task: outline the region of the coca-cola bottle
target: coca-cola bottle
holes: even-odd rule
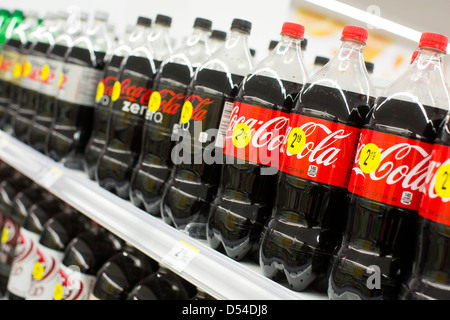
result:
[[[62,262],[59,267],[59,271],[57,277],[57,281],[54,287],[53,300],[88,300],[95,284],[96,276],[101,267],[114,255],[122,250],[124,245],[122,240],[100,226],[95,226],[92,229],[82,233],[77,236],[67,245]]]
[[[304,26],[286,21],[282,28],[280,41],[270,54],[253,69],[243,81],[233,105],[225,119],[227,126],[224,150],[224,161],[219,190],[212,204],[208,219],[207,232],[208,241],[211,247],[217,249],[222,246],[229,257],[240,260],[247,256],[254,256],[258,253],[260,236],[264,226],[272,211],[275,196],[280,148],[285,138],[289,124],[289,114],[302,87],[307,80],[308,74],[301,53],[301,43],[304,33]]]
[[[112,256],[99,270],[96,277],[95,284],[89,300],[126,300],[130,292],[137,283],[158,270],[158,263],[154,260],[143,253],[132,247],[128,246],[124,250]]]
[[[211,34],[209,37],[209,45],[211,53],[214,53],[224,45],[226,40],[227,34],[225,31],[217,30],[212,30]]]
[[[90,139],[86,147],[84,155],[84,169],[90,179],[95,181],[98,160],[102,151],[105,146],[111,107],[112,105],[111,97],[114,85],[117,80],[122,61],[128,56],[133,49],[142,44],[147,37],[151,26],[151,20],[145,17],[140,16],[137,21],[137,25],[120,45],[114,49],[108,62],[107,62],[103,76],[98,85],[97,89],[93,128]]]
[[[28,134],[31,122],[36,109],[37,97],[39,93],[41,82],[43,68],[47,63],[47,54],[52,45],[54,45],[55,38],[61,34],[64,29],[64,25],[68,15],[62,12],[58,14],[48,14],[38,30],[35,39],[29,39],[24,49],[25,59],[23,66],[21,89],[19,99],[18,108],[12,119],[12,134],[18,139],[28,144]]]
[[[6,93],[7,100],[7,104],[4,105],[4,110],[0,110],[1,117],[0,120],[0,127],[5,131],[10,133],[12,130],[11,124],[12,116],[18,108],[19,99],[20,95],[23,66],[25,59],[24,50],[26,50],[29,45],[28,38],[34,32],[38,26],[38,22],[37,13],[33,11],[28,13],[23,22],[17,27],[13,31],[10,37],[3,47],[2,56],[2,64],[5,64],[4,80],[3,84],[5,87],[1,90]]]
[[[348,182],[359,135],[365,116],[373,104],[375,92],[364,63],[363,51],[368,35],[367,29],[347,25],[342,31],[341,45],[336,55],[318,72],[313,75],[305,85],[290,115],[289,126],[281,155],[275,203],[271,217],[262,236],[260,250],[260,265],[265,276],[277,279],[279,275],[284,275],[291,288],[298,291],[304,290],[314,281],[321,290],[326,275],[329,258],[338,242],[343,228],[345,201]]]
[[[37,255],[34,264],[31,276],[31,282],[25,297],[26,300],[52,300],[55,286],[57,281],[59,266],[63,259],[65,250],[69,242],[78,235],[89,229],[89,220],[79,212],[69,207],[65,212],[60,213],[54,216],[44,224],[37,246]]]
[[[448,256],[450,241],[450,210],[449,206],[450,200],[449,186],[450,162],[450,118],[448,114],[446,119],[440,127],[434,144],[424,190],[419,208],[418,229],[416,236],[416,243],[415,256],[411,273],[402,286],[400,298],[406,300],[450,300],[450,263]]]
[[[47,63],[43,66],[41,74],[41,82],[37,98],[36,99],[35,112],[29,130],[28,142],[33,148],[45,154],[47,142],[52,124],[54,113],[56,97],[60,86],[65,80],[63,73],[64,60],[66,55],[73,46],[73,41],[83,33],[87,27],[88,15],[86,12],[75,12],[70,14],[66,22],[65,31],[60,36],[56,37],[54,45],[49,50],[47,56]]]
[[[198,68],[188,88],[178,124],[174,125],[174,135],[178,142],[172,150],[171,158],[174,163],[170,178],[166,183],[161,203],[161,215],[166,223],[171,224],[195,238],[206,239],[206,224],[211,202],[216,194],[220,180],[222,152],[218,138],[218,128],[226,128],[228,124],[221,124],[222,114],[229,115],[240,84],[245,76],[250,72],[252,65],[248,43],[248,39],[251,29],[251,22],[240,19],[233,19],[228,39],[223,47],[217,51]]]
[[[423,33],[419,45],[419,54],[405,72],[379,95],[372,110],[367,117],[362,131],[353,166],[345,207],[346,225],[341,243],[331,264],[328,285],[328,296],[332,299],[397,299],[402,282],[410,271],[413,260],[417,228],[418,212],[423,190],[427,179],[427,172],[438,127],[448,112],[449,98],[443,74],[443,57],[446,51],[448,40],[445,36],[432,33]]]
[[[59,75],[60,81],[54,108],[54,115],[46,147],[46,154],[56,161],[62,161],[66,167],[78,170],[83,170],[83,154],[92,130],[96,89],[98,83],[101,78],[107,55],[111,51],[112,41],[108,38],[107,25],[108,13],[101,11],[96,11],[93,22],[83,35],[74,40],[73,46],[65,56],[62,74]]]
[[[10,300],[24,300],[27,292],[31,283],[32,274],[35,262],[39,259],[37,247],[41,233],[46,222],[52,217],[66,210],[65,203],[56,197],[49,195],[37,201],[27,210],[27,214],[19,230],[19,238],[14,250],[14,256],[8,281],[6,297]]]
[[[155,216],[160,216],[160,203],[165,183],[168,179],[172,165],[171,154],[173,143],[171,136],[174,125],[178,123],[185,98],[186,91],[195,72],[199,65],[209,57],[210,53],[207,42],[212,23],[209,19],[197,18],[194,23],[192,34],[186,41],[184,46],[177,50],[168,58],[163,61],[154,80],[153,92],[150,98],[145,121],[140,155],[131,177],[130,198],[134,205],[141,208]]]
[[[28,214],[28,210],[34,202],[41,198],[44,194],[42,188],[34,183],[30,183],[27,179],[22,179],[19,175],[18,179],[11,180],[7,179],[0,187],[2,194],[2,207],[8,208],[1,211],[1,225],[0,260],[0,290],[1,296],[5,296],[8,280],[10,275],[11,269],[15,254],[15,248],[18,242],[20,233],[20,229]]]
[[[142,280],[132,289],[127,298],[127,300],[188,300],[194,297],[197,291],[195,286],[168,269],[164,266],[160,266],[158,271],[148,276]]]
[[[170,45],[168,38],[168,29],[171,21],[170,17],[158,15],[152,31],[146,40],[136,48],[123,60],[111,97],[110,116],[105,146],[102,151],[97,166],[96,179],[100,186],[124,199],[129,199],[129,189],[132,170],[135,165],[141,149],[144,122],[158,66],[164,58],[163,54],[172,52],[166,48]]]

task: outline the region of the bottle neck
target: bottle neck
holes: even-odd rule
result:
[[[209,33],[207,30],[200,28],[194,28],[192,33],[190,37],[186,40],[186,46],[191,47],[195,45],[200,42],[205,43],[207,43],[209,35]]]
[[[337,55],[336,54],[335,58],[343,63],[339,66],[345,68],[345,62],[351,62],[360,64],[365,70],[365,65],[363,53],[363,49],[366,45],[363,43],[358,41],[348,40],[342,40],[342,43]]]
[[[443,69],[443,61],[445,53],[439,50],[425,48],[421,48],[416,58],[411,65],[412,68],[416,68],[418,70],[427,70],[432,72],[435,71],[440,73]]]
[[[228,49],[232,49],[239,46],[244,48],[248,51],[249,51],[248,44],[248,34],[246,33],[235,30],[231,30],[230,33],[229,37],[226,41],[225,44],[225,48]]]
[[[155,24],[150,33],[148,37],[148,42],[151,47],[153,51],[155,60],[161,61],[168,57],[172,52],[172,47],[170,41],[169,33],[170,27],[163,25]]]

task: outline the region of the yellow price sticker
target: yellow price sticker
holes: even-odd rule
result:
[[[359,160],[360,168],[364,173],[370,173],[376,170],[377,170],[380,165],[381,161],[381,154],[380,150],[377,145],[373,144],[374,143],[369,143],[362,149]]]
[[[161,97],[160,93],[156,91],[154,91],[150,97],[148,107],[149,111],[153,113],[158,111],[160,107],[162,98]]]
[[[64,80],[64,73],[62,72],[61,71],[58,83],[58,88],[61,88]]]
[[[48,78],[50,74],[50,69],[49,64],[48,66],[47,64],[43,66],[41,73],[41,80],[45,82]]]
[[[54,293],[54,300],[62,300],[64,295],[64,291],[62,285],[59,283],[58,282],[55,286]]]
[[[288,143],[287,147],[290,154],[295,155],[301,152],[303,149],[306,143],[306,136],[304,131],[300,128],[296,127],[297,128],[293,128],[293,129],[289,135],[287,144]]]
[[[103,81],[100,81],[97,88],[96,97],[96,101],[100,101],[103,96],[105,91],[105,87]]]
[[[9,236],[9,232],[7,228],[5,226],[2,231],[1,240],[2,243],[7,243]]]
[[[190,101],[186,101],[183,106],[181,113],[181,117],[180,119],[183,124],[186,124],[191,119],[193,112],[193,107],[191,102]]]
[[[14,67],[13,73],[13,77],[16,79],[20,78],[22,74],[22,65],[20,63],[16,63]]]
[[[114,84],[111,97],[111,100],[115,102],[116,101],[119,99],[121,92],[121,83],[118,81],[117,80]]]
[[[40,262],[36,262],[34,266],[32,275],[35,280],[41,280],[43,278],[44,274],[44,267]]]
[[[446,164],[442,166],[441,166],[437,172],[436,176],[435,189],[436,193],[442,198],[450,198],[450,164]]]
[[[23,66],[23,69],[22,73],[23,77],[28,77],[31,73],[32,67],[31,63],[27,61],[28,62],[25,62]]]
[[[0,54],[0,67],[2,65],[3,59],[3,54]]]
[[[249,127],[244,123],[239,123],[234,129],[232,138],[234,146],[239,149],[241,148],[245,148],[249,143],[251,138],[251,131]]]

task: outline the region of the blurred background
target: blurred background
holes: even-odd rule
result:
[[[89,12],[92,18],[94,11],[101,10],[108,12],[110,23],[114,25],[116,34],[121,37],[127,25],[134,24],[139,14],[154,19],[157,14],[164,14],[172,17],[171,36],[175,46],[190,34],[192,26],[196,17],[203,17],[213,20],[213,29],[228,31],[234,17],[251,21],[253,26],[249,41],[250,47],[256,50],[256,61],[263,59],[267,55],[270,40],[278,40],[282,24],[286,21],[296,22],[304,25],[306,29],[305,36],[308,42],[305,54],[305,61],[312,71],[317,56],[328,58],[334,55],[340,44],[339,40],[343,25],[351,24],[367,28],[369,32],[369,39],[364,52],[366,61],[373,63],[373,76],[375,84],[379,87],[383,87],[405,70],[417,45],[421,32],[437,32],[449,36],[450,32],[448,17],[450,10],[450,1],[446,0],[423,1],[417,0],[410,1],[404,0],[391,1],[385,0],[210,0],[95,0],[77,0],[75,5],[85,11]],[[37,11],[41,17],[49,11],[66,10],[74,5],[74,1],[68,0],[3,0],[1,7],[11,10],[17,9]],[[450,71],[446,57],[446,78],[450,80]]]

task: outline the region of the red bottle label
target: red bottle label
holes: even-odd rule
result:
[[[420,203],[423,189],[425,184],[429,162],[431,158],[432,144],[371,130],[363,129],[361,135],[355,159],[348,190],[353,193],[376,201],[395,206],[418,211]]]
[[[436,222],[450,226],[450,151],[450,147],[441,145],[435,145],[432,152],[426,183],[419,211],[419,215]]]
[[[285,140],[286,132],[289,126],[289,114],[283,112],[251,105],[243,103],[235,102],[232,111],[225,139],[224,153],[230,156],[247,161],[278,168],[280,149]]]
[[[298,177],[330,185],[347,188],[353,160],[360,132],[359,128],[297,114],[291,114],[290,119],[290,127],[287,134],[286,144],[283,149],[282,157],[283,157],[280,167],[281,171]]]

